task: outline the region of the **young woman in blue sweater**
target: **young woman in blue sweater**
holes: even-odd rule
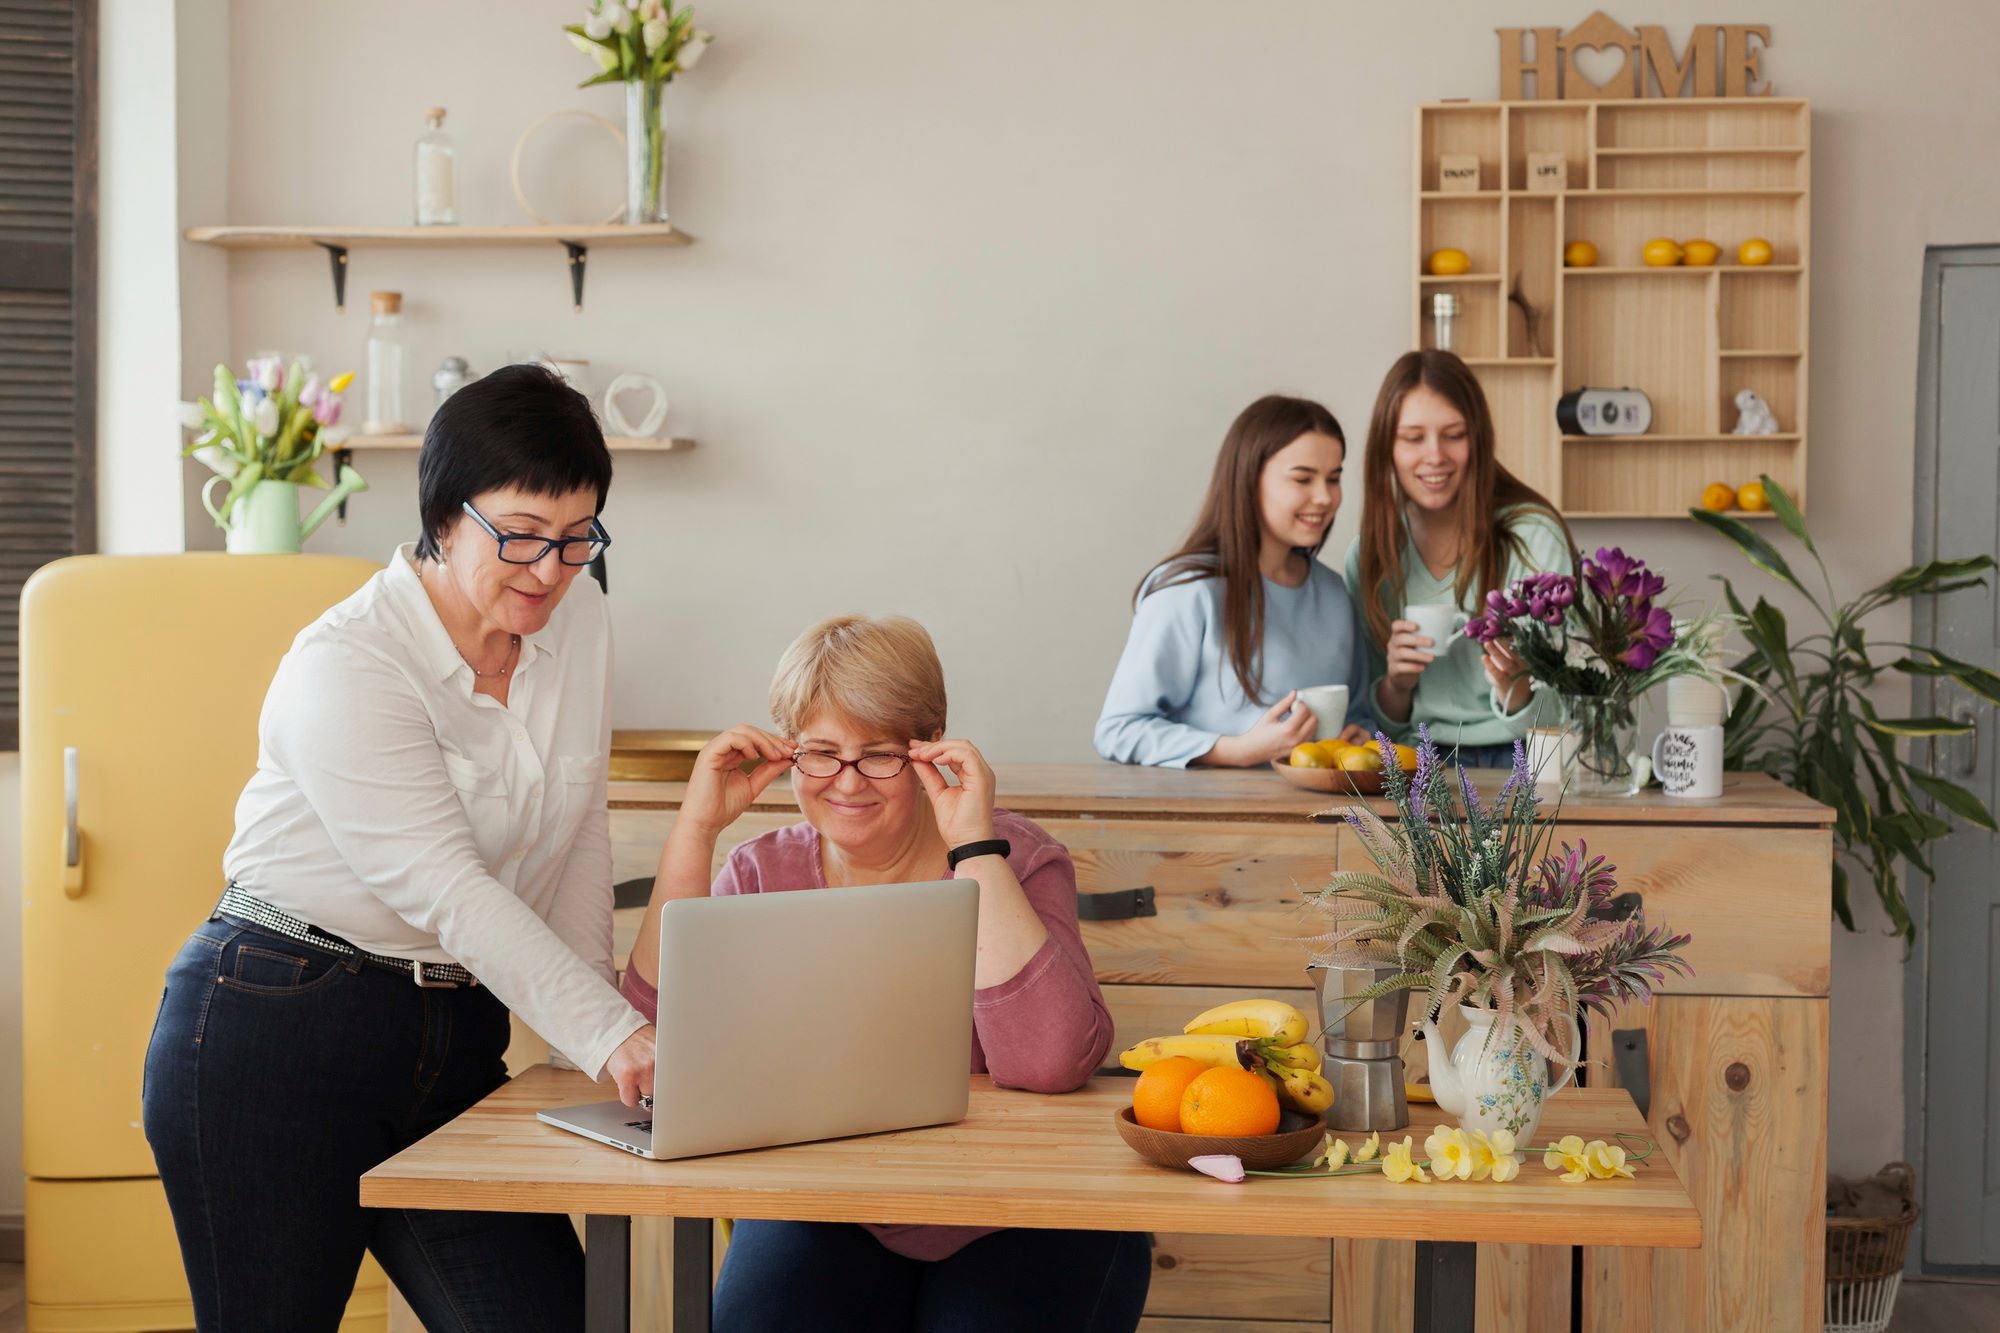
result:
[[[1094,732],[1096,748],[1107,760],[1169,767],[1261,765],[1314,738],[1319,721],[1296,695],[1304,687],[1340,683],[1349,687],[1345,739],[1361,741],[1374,726],[1366,698],[1367,660],[1361,616],[1340,575],[1317,560],[1341,501],[1345,438],[1333,415],[1314,401],[1273,395],[1256,400],[1237,417],[1224,440],[1199,517],[1184,544],[1143,578],[1137,591],[1133,623]]]

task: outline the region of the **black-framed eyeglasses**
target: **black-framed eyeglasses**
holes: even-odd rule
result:
[[[887,780],[900,774],[909,762],[908,754],[886,753],[872,753],[850,760],[828,752],[807,750],[796,753],[793,764],[796,769],[807,776],[819,779],[837,778],[846,767],[853,766],[863,777],[877,780]]]
[[[561,563],[570,566],[587,566],[611,544],[610,536],[595,517],[591,519],[590,536],[553,539],[531,534],[501,534],[470,502],[462,502],[462,510],[496,541],[500,560],[509,564],[532,565],[543,559],[552,548],[557,549]]]

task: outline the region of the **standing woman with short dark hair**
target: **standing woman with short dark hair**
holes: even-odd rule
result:
[[[358,1177],[468,1108],[504,1082],[510,1008],[594,1079],[608,1073],[629,1105],[652,1086],[653,1029],[614,986],[606,774],[609,739],[610,624],[600,589],[576,574],[610,541],[600,523],[612,462],[586,399],[541,367],[517,364],[457,391],[433,416],[419,460],[421,534],[360,590],[301,632],[277,670],[261,713],[257,769],[239,800],[220,903],[173,962],[146,1061],[144,1124],[168,1195],[201,1330],[334,1330],[366,1249],[372,1251],[429,1330],[580,1328],[583,1306],[582,1251],[564,1217],[361,1208]]]

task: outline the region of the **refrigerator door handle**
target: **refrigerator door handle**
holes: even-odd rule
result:
[[[84,891],[82,859],[82,840],[78,816],[80,785],[78,748],[71,746],[64,749],[65,810],[66,816],[63,851],[63,888],[66,898],[78,899]]]

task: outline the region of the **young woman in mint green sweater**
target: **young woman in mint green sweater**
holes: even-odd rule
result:
[[[1465,363],[1450,352],[1408,352],[1393,365],[1378,394],[1362,459],[1363,499],[1362,532],[1346,553],[1346,581],[1361,603],[1369,644],[1369,703],[1394,736],[1406,736],[1422,723],[1447,754],[1455,748],[1467,766],[1506,766],[1512,742],[1534,726],[1558,721],[1556,702],[1539,698],[1519,659],[1502,644],[1484,645],[1456,634],[1441,644],[1422,634],[1403,608],[1429,603],[1448,603],[1465,617],[1479,612],[1487,594],[1533,572],[1574,572],[1573,540],[1562,517],[1548,501],[1498,463],[1493,419],[1479,383]]]

